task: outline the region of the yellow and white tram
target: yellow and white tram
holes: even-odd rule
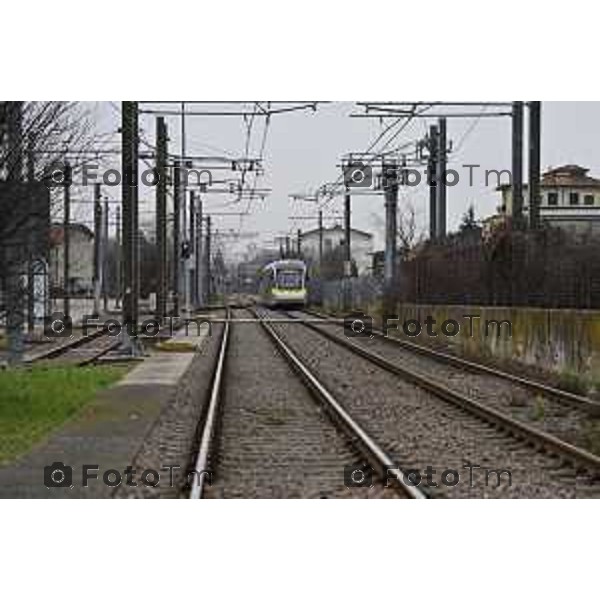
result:
[[[306,287],[307,271],[306,263],[297,259],[287,259],[271,262],[262,269],[260,281],[260,294],[262,302],[268,306],[280,306],[284,305],[305,306],[307,302],[307,291]]]

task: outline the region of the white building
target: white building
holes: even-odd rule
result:
[[[73,292],[86,292],[91,293],[93,286],[92,282],[94,265],[94,234],[88,227],[82,224],[72,223],[69,228],[69,289]],[[63,278],[64,234],[63,225],[53,224],[50,231],[50,276],[53,288],[64,289]]]
[[[352,228],[350,239],[351,255],[356,264],[357,268],[359,274],[364,274],[371,269],[373,246],[373,235],[363,231]],[[339,224],[329,228],[324,227],[322,232],[323,240],[323,252],[326,254],[339,246],[344,244],[345,236],[345,230]],[[320,233],[318,228],[301,234],[301,240],[302,252],[305,256],[309,256],[314,260],[318,260],[319,254]]]
[[[576,165],[566,165],[548,170],[542,175],[540,186],[541,201],[540,208],[540,219],[578,234],[591,234],[600,235],[600,180],[589,176],[586,168]],[[507,216],[512,216],[512,191],[510,185],[503,185],[498,188],[502,193],[502,205],[499,210]],[[523,213],[526,218],[529,213],[528,186],[524,185]]]

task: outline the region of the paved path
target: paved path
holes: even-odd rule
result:
[[[127,466],[133,464],[135,456],[165,407],[172,399],[182,378],[196,355],[192,352],[160,352],[152,355],[139,364],[114,386],[100,392],[77,416],[12,464],[0,469],[0,498],[96,498],[109,497],[116,491],[102,482],[103,474],[107,469],[116,469],[123,475]],[[72,468],[72,487],[48,488],[44,482],[44,468],[58,461]],[[98,479],[91,479],[86,487],[82,486],[83,465],[98,465],[98,469],[90,471],[98,475]],[[203,338],[194,338],[194,343],[200,344]],[[161,483],[164,476],[169,475],[161,472]],[[141,472],[133,477],[140,478]]]

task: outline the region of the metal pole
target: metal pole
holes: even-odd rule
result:
[[[323,263],[323,215],[322,210],[319,210],[318,216],[319,238],[319,271],[321,274]]]
[[[207,303],[210,303],[212,295],[212,279],[211,256],[211,217],[208,215],[206,221],[207,225],[205,250],[206,266],[206,280],[207,282],[205,287],[206,291],[207,299]]]
[[[135,228],[133,189],[128,180],[133,170],[133,122],[132,113],[134,109],[130,101],[122,101],[122,123],[121,127],[122,141],[122,166],[123,180],[121,188],[122,192],[122,230],[123,252],[123,303],[122,308],[125,342],[133,353],[133,343],[128,334],[127,329],[133,326],[135,313],[134,309],[135,285],[135,241],[134,226]]]
[[[66,319],[70,317],[69,287],[70,269],[70,192],[71,168],[69,164],[65,164],[64,206],[63,215],[63,276],[64,306],[63,311]]]
[[[388,296],[393,292],[395,281],[397,250],[397,213],[398,191],[397,166],[395,162],[385,162],[383,165],[383,184],[385,196],[386,226],[384,277],[386,292]]]
[[[104,205],[104,218],[102,230],[102,242],[100,248],[100,275],[101,287],[103,295],[103,308],[106,314],[108,307],[108,275],[107,262],[109,239],[109,205],[108,200],[105,200]]]
[[[103,220],[102,216],[101,193],[101,187],[98,183],[94,185],[94,254],[93,293],[94,301],[93,308],[93,312],[96,316],[99,312],[99,304],[101,280],[101,252],[100,248],[102,235],[102,226]]]
[[[189,312],[188,267],[188,259],[181,254],[181,261],[179,277],[180,277],[179,289],[181,292],[181,300],[180,304],[183,304],[183,311]],[[187,234],[187,223],[186,225],[187,215],[186,205],[187,197],[187,176],[184,181],[183,177],[180,182],[180,202],[181,200],[180,215],[183,222],[181,226],[182,237],[184,242]],[[185,162],[186,150],[186,133],[185,102],[181,102],[181,166],[186,167],[190,166]]]
[[[34,260],[37,257],[33,254],[38,252],[37,248],[38,240],[36,240],[36,248],[32,249],[28,252],[27,263],[28,268],[27,277],[27,328],[29,333],[33,333],[35,328],[35,283]],[[31,138],[27,142],[27,180],[30,184],[35,181],[35,164],[33,144]]]
[[[428,162],[429,201],[429,236],[431,240],[435,240],[437,236],[437,191],[436,181],[437,175],[436,171],[437,157],[438,129],[436,125],[431,125],[429,130],[428,149],[429,153]]]
[[[191,268],[187,271],[189,281],[188,286],[189,290],[188,309],[189,311],[191,305],[197,305],[197,282],[195,262],[196,248],[195,238],[196,236],[196,200],[194,191],[190,189],[189,196],[189,220],[188,224],[189,230],[189,239],[188,254],[194,259],[193,263],[190,261]]]
[[[299,257],[300,259],[302,250],[301,243],[302,230],[299,227],[297,230],[297,249],[298,259]]]
[[[138,119],[139,115],[137,102],[131,102],[131,120],[132,124],[131,139],[131,180],[132,190],[131,194],[132,210],[133,240],[133,250],[132,254],[133,260],[132,272],[133,278],[133,296],[132,301],[133,317],[136,328],[139,320],[139,304],[141,280],[141,268],[140,253],[141,239],[139,225],[138,171],[139,142]]]
[[[441,239],[446,236],[446,204],[447,200],[446,179],[447,151],[447,125],[446,118],[444,117],[439,119],[438,128],[439,126],[438,141],[438,168],[436,173],[437,177],[437,211],[436,215],[437,237]]]
[[[167,146],[167,131],[164,117],[156,117],[156,144],[157,148],[156,163],[156,169],[158,180],[156,188],[156,239],[158,255],[158,270],[156,296],[156,313],[159,318],[165,318],[167,314],[166,304],[167,300],[167,221],[166,217],[167,203],[167,172],[166,168]]]
[[[174,207],[173,230],[173,312],[175,316],[179,317],[179,302],[180,280],[180,262],[181,258],[180,229],[180,199],[181,181],[180,177],[181,173],[180,165],[179,161],[176,161],[174,171]]]
[[[198,306],[203,306],[204,302],[204,290],[202,250],[203,218],[203,206],[202,201],[198,198],[196,213],[196,246],[195,250],[196,266],[197,295],[196,302]]]
[[[116,237],[115,260],[115,264],[116,270],[115,274],[116,284],[116,295],[115,308],[119,308],[121,305],[122,290],[121,292],[122,278],[122,263],[121,240],[121,207],[117,206],[116,209]]]
[[[512,214],[513,222],[521,224],[523,216],[523,122],[524,118],[522,101],[513,101],[512,128]]]
[[[10,248],[5,248],[8,258],[6,285],[6,330],[9,352],[8,361],[10,365],[17,365],[22,362],[24,350],[23,337],[24,310],[23,301],[24,290],[22,285],[21,258],[20,248],[15,248],[12,253]],[[22,101],[6,103],[7,119],[8,162],[6,180],[15,184],[17,190],[23,179],[23,150]],[[1,245],[5,240],[0,240]]]
[[[530,227],[533,229],[540,227],[540,177],[541,155],[541,101],[529,101],[529,201]]]
[[[344,211],[345,233],[345,265],[344,269],[346,278],[350,276],[351,254],[351,196],[349,190],[346,190],[345,196]]]

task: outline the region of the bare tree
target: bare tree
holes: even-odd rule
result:
[[[425,232],[423,227],[419,220],[416,208],[413,202],[408,199],[405,199],[398,204],[397,221],[397,243],[401,252],[405,253],[425,239]],[[383,217],[378,214],[371,214],[372,218],[376,228],[385,233],[385,221]]]
[[[47,175],[54,165],[63,165],[68,161],[75,171],[81,166],[95,140],[90,122],[83,104],[67,102],[0,102],[0,290],[4,299],[11,362],[19,362],[21,357],[25,298],[32,298],[32,288],[23,286],[25,277],[31,282],[30,266],[34,259],[46,256],[51,208],[62,196],[60,188],[47,188]]]

